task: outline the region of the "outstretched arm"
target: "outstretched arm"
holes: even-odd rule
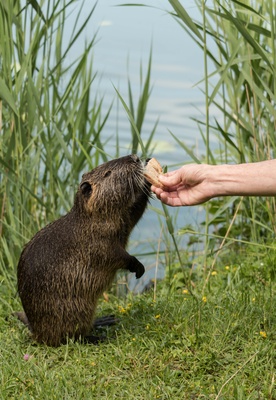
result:
[[[260,162],[232,165],[220,165],[192,164],[186,165],[177,170],[159,176],[160,182],[166,187],[163,189],[152,186],[152,190],[163,203],[172,206],[184,206],[201,204],[212,198],[220,196],[240,195],[251,196],[272,196],[276,195],[276,160],[269,160]]]

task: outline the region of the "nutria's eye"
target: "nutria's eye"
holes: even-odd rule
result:
[[[81,190],[83,195],[85,196],[89,196],[92,192],[92,188],[90,184],[91,183],[85,182],[83,182],[80,187]]]
[[[104,175],[104,177],[107,177],[111,175],[111,170],[108,170]]]

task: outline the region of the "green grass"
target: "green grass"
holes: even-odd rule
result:
[[[276,324],[276,285],[274,269],[275,257],[274,251],[264,251],[257,254],[253,248],[248,248],[248,252],[229,254],[224,258],[229,260],[237,258],[237,263],[227,265],[223,260],[219,261],[203,293],[204,271],[200,263],[192,273],[193,289],[190,293],[176,274],[175,279],[169,286],[166,281],[157,285],[155,301],[152,292],[120,299],[109,294],[108,301],[101,299],[97,315],[115,314],[120,319],[116,326],[103,330],[109,339],[104,343],[96,346],[70,342],[58,348],[51,348],[33,343],[26,328],[13,317],[7,318],[12,310],[21,308],[19,302],[2,283],[0,297],[5,300],[1,305],[1,346],[0,399],[144,399],[275,399],[276,393],[274,382],[275,378]],[[28,353],[29,361],[23,358]]]

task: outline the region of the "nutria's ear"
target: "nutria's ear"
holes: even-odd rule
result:
[[[80,185],[80,188],[83,195],[89,197],[92,192],[92,187],[90,183],[86,181],[84,182]]]

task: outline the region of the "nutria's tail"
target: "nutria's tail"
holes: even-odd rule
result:
[[[31,328],[27,317],[24,311],[19,311],[21,312],[14,312],[13,315],[15,316],[29,328],[31,332]]]

